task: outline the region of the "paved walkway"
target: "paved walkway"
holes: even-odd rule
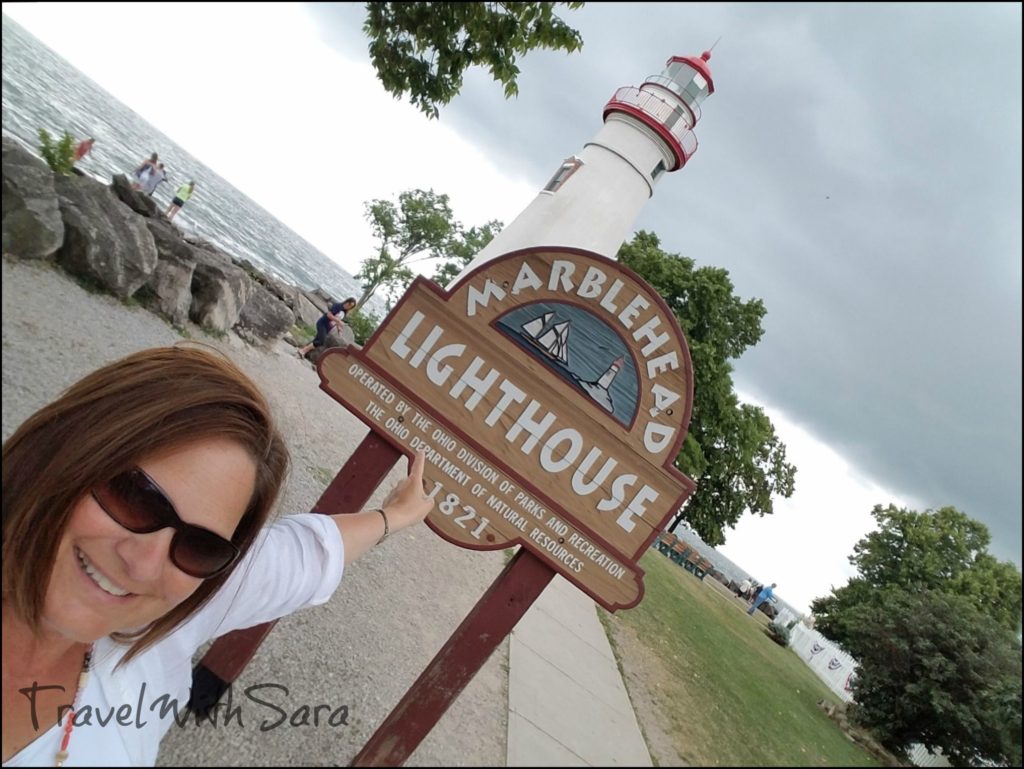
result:
[[[558,575],[511,633],[509,659],[509,700],[507,766],[653,766],[612,651],[592,600]]]

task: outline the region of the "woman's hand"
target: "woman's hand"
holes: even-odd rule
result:
[[[423,521],[434,505],[434,500],[425,493],[423,482],[423,472],[425,464],[425,453],[419,449],[410,465],[408,476],[395,487],[386,498],[382,506],[386,512],[392,533]]]
[[[425,463],[425,454],[419,450],[411,463],[408,476],[395,487],[387,497],[382,506],[385,511],[389,533],[393,533],[421,522],[433,507],[433,498],[426,495],[423,488],[423,471]],[[377,545],[384,534],[384,523],[379,512],[371,509],[354,514],[335,514],[330,516],[338,527],[343,540],[346,566]]]

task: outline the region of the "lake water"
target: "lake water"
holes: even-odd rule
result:
[[[4,15],[2,35],[2,131],[38,155],[38,128],[43,128],[58,139],[66,130],[78,139],[93,136],[98,140],[91,153],[78,164],[81,170],[107,184],[115,174],[128,174],[153,152],[158,152],[169,173],[168,181],[159,185],[153,197],[160,207],[166,207],[178,186],[195,179],[197,192],[174,220],[185,231],[220,245],[227,253],[249,260],[268,273],[303,289],[320,287],[336,298],[361,294],[359,283],[346,271],[99,86]]]

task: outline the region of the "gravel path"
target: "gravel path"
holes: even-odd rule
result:
[[[424,526],[395,535],[352,566],[331,602],[280,621],[233,689],[234,704],[241,705],[241,723],[173,728],[162,745],[158,765],[278,766],[283,765],[347,765],[502,569],[505,561],[501,552],[479,553],[451,546]],[[138,349],[175,343],[182,336],[157,316],[108,296],[88,293],[52,265],[17,262],[4,257],[2,271],[2,424],[4,441],[24,419],[86,373]],[[264,349],[252,348],[232,333],[219,341],[190,326],[189,335],[225,350],[261,387],[270,400],[292,454],[292,470],[278,509],[284,512],[306,512],[367,432],[364,425],[319,389],[318,374],[283,341]],[[508,643],[507,638],[407,763],[412,766],[506,765]],[[267,689],[259,696],[276,703],[290,715],[305,706],[328,705],[332,711],[345,704],[349,710],[348,725],[330,726],[327,710],[320,709],[320,725],[282,726],[261,732],[259,722],[277,720],[277,713],[246,698],[242,691],[255,684],[279,684],[289,691]],[[404,475],[405,461],[401,461],[384,488]]]

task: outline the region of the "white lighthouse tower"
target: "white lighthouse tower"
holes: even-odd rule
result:
[[[682,168],[698,148],[693,130],[700,117],[700,104],[715,91],[709,66],[710,50],[698,57],[671,57],[662,74],[649,76],[640,87],[625,86],[618,89],[604,107],[604,126],[580,153],[566,159],[534,201],[472,260],[462,274],[490,259],[509,252],[533,246],[564,246],[580,248],[613,258],[663,175]]]

